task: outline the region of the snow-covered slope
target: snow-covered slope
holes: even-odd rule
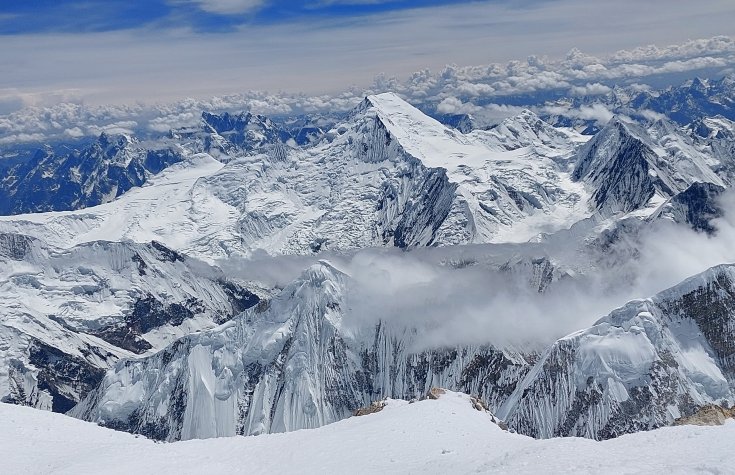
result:
[[[704,182],[724,186],[723,182],[715,173],[707,162],[707,157],[699,153],[692,147],[689,153],[678,153],[684,141],[676,132],[674,127],[662,122],[648,130],[615,117],[580,150],[573,177],[592,186],[593,190],[592,202],[599,211],[606,215],[626,213],[650,206],[656,207],[664,200],[684,190],[695,182]]]
[[[185,255],[211,262],[264,249],[272,254],[306,254],[384,246],[404,248],[479,243],[506,244],[467,254],[484,260],[477,267],[529,283],[541,293],[553,282],[602,269],[594,256],[607,255],[615,236],[665,218],[712,234],[710,219],[723,213],[716,199],[735,177],[731,121],[710,117],[686,129],[661,119],[641,126],[616,117],[591,140],[567,129],[552,127],[527,110],[488,130],[460,131],[446,127],[390,93],[368,97],[336,126],[317,131],[307,147],[300,147],[276,124],[261,116],[204,114],[202,127],[170,134],[183,147],[181,157],[114,200],[81,210],[0,217],[0,399],[62,412],[74,407],[74,415],[116,428],[168,440],[282,432],[317,427],[343,419],[372,400],[388,397],[410,399],[438,385],[479,395],[517,430],[536,436],[571,435],[605,438],[666,424],[704,404],[733,401],[733,270],[725,265],[651,299],[628,304],[594,326],[558,341],[540,358],[535,351],[478,346],[414,348],[417,330],[375,317],[370,324],[354,324],[349,289],[356,281],[327,261],[311,266],[269,301],[260,301],[217,269]],[[544,251],[558,246],[573,257],[561,264]],[[465,265],[461,246],[442,265]],[[112,155],[124,162],[128,142]],[[540,234],[537,247],[517,245]]]
[[[537,437],[576,436],[603,439],[671,424],[678,417],[689,415],[699,406],[712,403],[732,404],[735,400],[735,265],[723,265],[711,269],[649,299],[631,302],[602,319],[594,326],[561,339],[546,352],[498,413],[510,426],[523,433]]]
[[[25,215],[0,220],[0,230],[37,236],[55,245],[66,246],[95,239],[148,241],[156,238],[181,251],[209,260],[233,254],[248,254],[259,247],[273,253],[309,253],[323,249],[347,249],[388,245],[401,247],[499,241],[525,241],[539,232],[565,228],[589,213],[584,185],[572,182],[566,164],[585,137],[552,128],[527,111],[492,131],[465,135],[441,125],[391,93],[368,97],[342,124],[334,128],[319,145],[305,149],[276,146],[231,160],[224,168],[208,154],[198,154],[152,178],[145,186],[131,191],[113,203],[80,212]],[[244,118],[220,117],[225,129],[243,122]]]
[[[231,113],[215,114],[204,111],[199,126],[173,130],[170,133],[171,138],[179,142],[190,153],[206,153],[225,163],[235,157],[242,156],[264,151],[269,149],[282,147],[294,140],[289,132],[285,131],[267,117],[250,113],[230,114]]]
[[[724,216],[724,210],[718,200],[726,188],[710,183],[702,183],[696,182],[682,192],[677,194],[662,205],[651,215],[650,220],[667,219],[677,223],[685,223],[695,230],[710,233],[714,233],[716,229],[711,220]]]
[[[76,212],[43,213],[0,218],[0,231],[32,235],[60,247],[96,240],[161,241],[178,250],[209,261],[233,255],[248,255],[260,248],[272,254],[307,254],[327,249],[340,250],[379,246],[405,247],[496,242],[524,242],[540,234],[565,229],[597,212],[608,218],[644,209],[640,216],[650,215],[660,204],[698,181],[724,187],[730,181],[728,157],[714,138],[694,138],[670,122],[659,121],[646,128],[615,118],[580,150],[588,137],[560,128],[554,128],[527,110],[487,131],[477,130],[466,135],[448,128],[391,93],[370,96],[341,123],[328,132],[318,144],[304,149],[284,144],[281,130],[265,118],[254,116],[204,115],[209,138],[216,136],[237,150],[228,155],[225,166],[213,147],[193,146],[185,158],[111,203]]]
[[[172,248],[179,250],[187,247],[194,236],[206,237],[211,229],[220,223],[227,222],[227,209],[224,217],[215,206],[208,207],[206,197],[200,201],[205,208],[196,208],[196,203],[192,199],[192,188],[199,178],[210,175],[221,169],[224,165],[208,155],[200,154],[189,157],[154,176],[141,187],[135,188],[113,202],[75,212],[39,213],[0,218],[0,231],[33,236],[55,247],[67,248],[83,243],[98,241],[122,241],[147,242],[157,240]]]
[[[634,97],[630,106],[636,109],[650,110],[666,115],[680,124],[685,125],[703,117],[711,117],[719,115],[735,120],[735,76],[729,74],[718,80],[695,78],[679,86],[669,88],[663,91],[644,91]]]
[[[181,336],[219,324],[258,302],[258,297],[224,276],[220,270],[183,256],[156,242],[145,244],[126,242],[91,242],[65,250],[57,250],[36,239],[17,234],[0,234],[0,293],[2,297],[0,308],[0,396],[3,400],[62,412],[69,409],[99,383],[104,373],[117,359],[155,351]]]
[[[150,473],[166,474],[223,473],[246,469],[250,473],[491,473],[546,474],[593,473],[608,474],[631,473],[732,473],[735,466],[735,421],[716,427],[681,426],[625,436],[612,440],[599,442],[576,438],[537,440],[504,431],[494,423],[491,414],[473,409],[469,396],[448,392],[436,400],[424,400],[411,404],[393,399],[378,413],[349,419],[318,429],[255,437],[239,437],[158,444],[146,439],[110,430],[60,415],[0,404],[0,455],[5,473],[43,474]]]

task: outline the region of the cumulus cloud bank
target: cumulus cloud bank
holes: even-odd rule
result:
[[[249,111],[275,116],[306,114],[332,114],[346,111],[357,105],[365,95],[388,91],[396,92],[412,103],[431,111],[445,114],[469,113],[488,123],[517,114],[523,108],[509,100],[519,95],[557,91],[561,94],[593,96],[607,94],[613,84],[629,84],[639,89],[647,89],[646,80],[653,78],[660,82],[666,75],[685,71],[694,74],[701,72],[715,75],[735,70],[735,41],[732,37],[720,36],[664,47],[651,46],[616,52],[609,56],[595,57],[574,49],[561,59],[531,56],[526,60],[465,67],[449,65],[436,72],[424,69],[411,74],[405,80],[383,75],[378,76],[370,87],[363,88],[352,87],[340,93],[313,95],[298,93],[252,91],[200,99],[191,98],[164,104],[139,103],[110,105],[95,105],[74,100],[76,89],[56,94],[19,94],[17,90],[0,89],[0,113],[4,105],[9,110],[21,108],[0,116],[0,142],[5,144],[51,140],[59,140],[96,135],[102,130],[130,130],[142,135],[164,133],[171,129],[197,124],[202,111]],[[603,123],[613,115],[603,104],[594,104],[576,108],[556,110],[568,116]],[[554,113],[553,108],[543,112]]]

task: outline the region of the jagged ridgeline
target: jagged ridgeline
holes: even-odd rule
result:
[[[733,404],[735,335],[735,273],[730,265],[715,267],[649,299],[625,303],[605,318],[586,314],[586,327],[549,345],[425,344],[417,328],[378,315],[368,324],[357,324],[349,290],[360,284],[330,256],[353,257],[363,249],[398,248],[419,257],[421,248],[437,248],[442,269],[472,269],[507,280],[516,278],[534,292],[551,293],[566,282],[606,280],[638,256],[640,236],[663,223],[679,223],[678,231],[716,241],[729,213],[726,199],[735,176],[731,81],[693,83],[659,93],[628,94],[626,105],[671,115],[643,121],[625,113],[596,128],[527,110],[483,130],[468,116],[431,118],[393,93],[370,96],[348,113],[318,120],[306,117],[273,119],[250,113],[203,113],[200,124],[146,140],[104,134],[78,151],[61,152],[49,146],[24,163],[0,168],[0,191],[0,397],[3,401],[66,413],[110,427],[165,440],[290,431],[329,424],[386,397],[412,399],[438,386],[475,395],[518,432],[538,437],[577,436],[601,439],[666,425],[695,414],[699,407]],[[266,274],[264,251],[283,268],[301,265],[298,272],[275,284]],[[676,105],[696,100],[698,106],[686,110]],[[253,268],[238,274],[236,261]],[[709,114],[719,101],[723,115]]]
[[[313,428],[350,416],[356,409],[387,397],[413,400],[437,384],[479,396],[514,430],[537,437],[578,436],[602,439],[667,425],[705,405],[732,401],[735,370],[735,266],[715,267],[649,299],[631,302],[588,328],[557,341],[538,358],[489,345],[442,348],[417,352],[411,350],[418,335],[409,328],[400,328],[384,322],[375,327],[355,328],[345,324],[350,309],[346,299],[349,277],[324,261],[310,268],[264,307],[254,307],[221,328],[182,339],[152,357],[121,362],[71,414],[107,426],[166,440],[257,434]]]

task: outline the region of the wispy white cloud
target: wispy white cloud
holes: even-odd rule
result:
[[[719,232],[711,236],[668,221],[654,223],[642,229],[639,238],[635,243],[636,254],[628,247],[615,258],[591,264],[594,256],[578,249],[579,242],[570,239],[534,246],[484,245],[415,249],[409,252],[392,249],[367,249],[354,253],[324,254],[317,256],[269,256],[264,252],[246,260],[230,258],[219,263],[231,275],[281,286],[297,278],[304,268],[324,257],[350,276],[347,291],[348,310],[343,323],[354,331],[367,328],[373,331],[379,320],[390,326],[416,328],[414,345],[417,350],[445,345],[478,344],[539,343],[539,348],[567,334],[588,327],[617,307],[631,300],[649,297],[715,265],[735,261],[735,247],[731,245],[735,237],[735,196],[730,192],[722,196],[721,207],[729,212],[714,222]],[[520,271],[515,273],[497,272],[497,268],[505,262],[540,257],[547,257],[562,269],[576,269],[574,275],[554,282],[541,295],[528,285],[528,275]],[[477,264],[453,269],[447,262],[469,262]]]
[[[194,98],[158,104],[131,103],[98,105],[88,101],[94,90],[64,89],[53,92],[26,92],[15,89],[0,90],[0,137],[5,137],[4,143],[75,137],[82,131],[84,135],[92,135],[107,127],[113,130],[123,121],[135,122],[140,132],[163,133],[171,129],[196,124],[203,110],[252,111],[269,115],[338,112],[352,108],[367,94],[391,90],[397,92],[412,103],[433,107],[440,113],[471,113],[482,123],[490,124],[518,113],[523,108],[503,103],[509,95],[557,90],[590,96],[609,93],[611,87],[603,83],[629,82],[637,90],[645,90],[647,77],[690,71],[694,75],[703,65],[722,64],[735,66],[735,40],[728,37],[717,37],[664,47],[637,48],[631,51],[619,51],[609,57],[597,57],[574,50],[560,59],[532,57],[527,60],[468,67],[446,66],[435,73],[423,68],[403,80],[380,74],[369,87],[354,87],[332,94],[272,93],[257,91],[198,99]],[[542,112],[604,123],[613,115],[602,103],[577,107],[562,105],[547,107]],[[205,85],[212,75],[219,78],[223,72],[199,66],[195,72]],[[116,70],[123,71],[128,64],[115,65]],[[654,59],[660,56],[668,58],[664,62]],[[675,59],[674,53],[681,55],[681,59]],[[10,114],[2,115],[3,107]]]
[[[255,10],[265,5],[266,0],[168,0],[171,5],[182,5],[189,4],[194,5],[206,12],[225,15],[241,14]]]
[[[0,60],[4,68],[1,88],[14,88],[24,93],[38,93],[63,89],[81,89],[87,103],[173,100],[185,96],[203,97],[253,89],[300,91],[311,93],[336,92],[354,84],[366,87],[379,72],[403,77],[424,67],[439,70],[446,64],[460,65],[498,63],[486,71],[459,68],[462,75],[471,76],[461,85],[466,95],[487,95],[495,69],[499,69],[498,80],[507,75],[509,80],[498,84],[504,91],[546,87],[569,79],[557,75],[555,67],[545,67],[548,58],[558,58],[574,47],[582,47],[587,54],[572,54],[567,58],[572,80],[586,82],[647,74],[659,69],[676,70],[699,67],[721,67],[726,58],[711,56],[717,44],[700,45],[699,51],[684,41],[719,34],[735,34],[735,26],[731,21],[735,6],[730,0],[703,0],[695,3],[664,0],[601,2],[581,0],[559,0],[552,2],[476,2],[457,5],[406,10],[356,18],[298,20],[287,24],[243,26],[235,31],[205,34],[189,30],[152,29],[101,33],[45,35],[19,35],[4,37]],[[177,0],[195,2],[199,7],[224,12],[255,8],[262,0]],[[619,52],[602,69],[597,57],[644,44],[678,44],[672,48],[645,47]],[[628,67],[635,57],[669,64]],[[514,67],[521,74],[531,66],[534,76],[514,75]],[[536,55],[524,61],[506,65],[506,61]],[[485,74],[483,81],[471,78]],[[730,48],[731,41],[720,46]]]
[[[317,0],[307,5],[313,8],[319,8],[327,6],[338,5],[377,5],[389,3],[396,3],[403,2],[406,0]]]
[[[570,89],[570,94],[573,96],[583,96],[604,95],[609,93],[612,89],[609,87],[599,83],[595,83],[593,84],[589,83],[583,86],[575,86]]]

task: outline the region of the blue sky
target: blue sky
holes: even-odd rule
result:
[[[279,1],[259,0],[24,0],[0,2],[0,34],[9,35],[30,33],[89,32],[99,32],[151,27],[162,28],[189,27],[201,33],[230,31],[244,25],[265,25],[307,19],[350,18],[396,11],[470,2],[459,0],[296,0]]]
[[[187,97],[203,97],[254,90],[336,94],[351,87],[368,88],[377,75],[396,76],[404,80],[416,71],[427,69],[437,72],[450,63],[461,66],[524,61],[531,55],[562,59],[573,47],[597,56],[650,44],[664,46],[719,35],[735,36],[735,2],[729,0],[599,0],[238,0],[0,0],[0,113],[27,105],[44,105],[73,100],[91,103],[127,103],[176,100]]]

